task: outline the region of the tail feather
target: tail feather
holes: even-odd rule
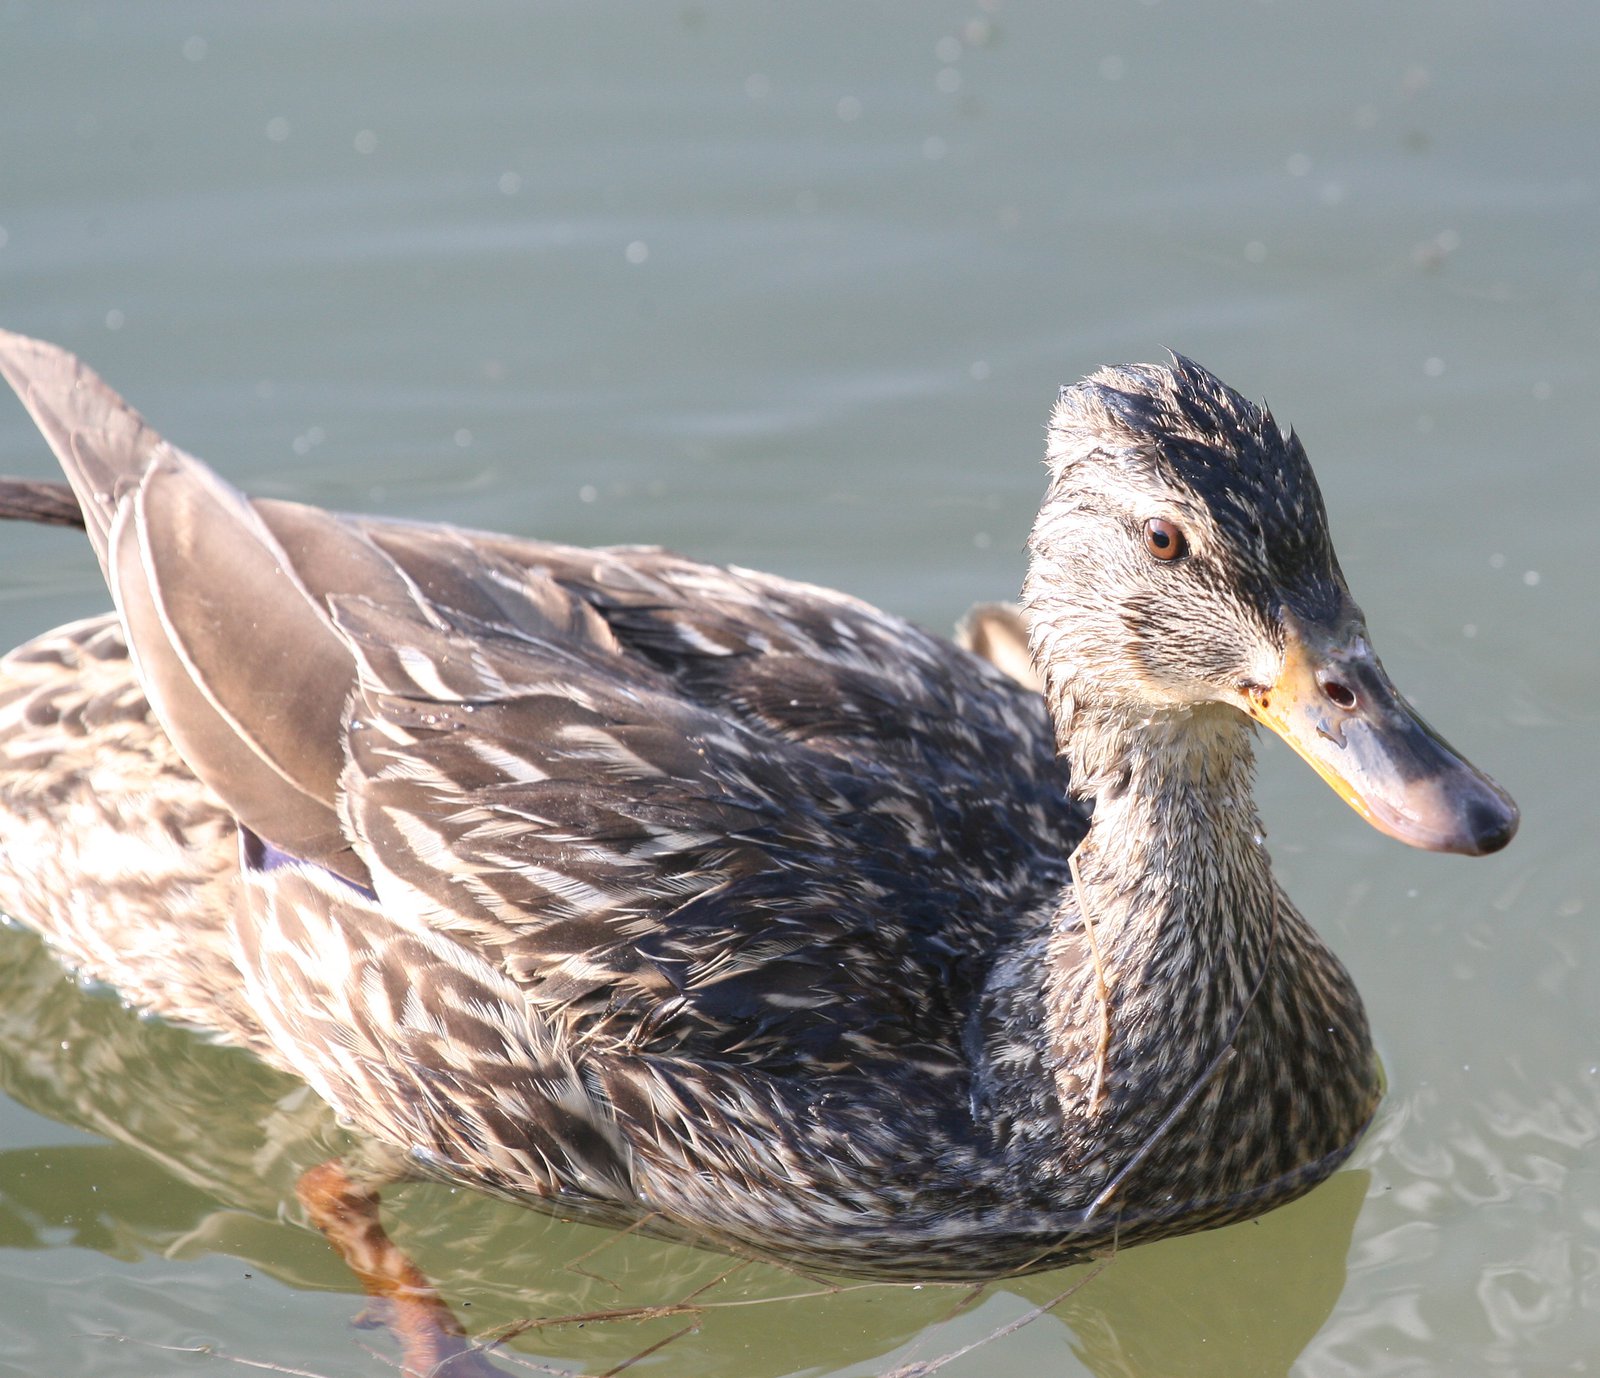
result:
[[[71,486],[61,483],[0,477],[0,520],[12,520],[43,524],[85,528],[85,517]]]
[[[82,518],[102,567],[109,577],[109,545],[119,494],[130,483],[136,483],[156,455],[169,446],[134,409],[73,355],[50,344],[0,330],[0,374],[12,386],[56,454],[79,502]]]
[[[336,805],[346,707],[354,687],[355,660],[336,630],[320,593],[307,589],[293,559],[249,500],[200,462],[168,443],[89,369],[55,346],[0,331],[0,368],[57,454],[129,635],[130,646],[146,696],[183,759],[243,823],[281,849],[363,884],[368,874],[341,829]],[[14,484],[0,489],[0,508],[10,495],[15,514],[65,520],[69,504],[59,485]],[[330,518],[321,541],[353,548],[341,568],[368,572],[387,563],[358,533]]]

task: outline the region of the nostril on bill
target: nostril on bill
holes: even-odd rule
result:
[[[1356,707],[1358,700],[1355,691],[1340,680],[1331,676],[1319,677],[1319,684],[1325,697],[1339,709],[1348,711]]]

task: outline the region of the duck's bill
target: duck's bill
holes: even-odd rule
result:
[[[1290,623],[1282,673],[1273,687],[1245,694],[1246,711],[1286,740],[1356,811],[1380,830],[1414,847],[1479,856],[1502,849],[1516,833],[1520,814],[1511,797],[1437,735],[1396,690],[1369,645],[1359,619],[1346,622],[1337,635],[1321,636],[1317,629]]]

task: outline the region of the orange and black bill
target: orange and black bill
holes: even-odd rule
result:
[[[1247,712],[1283,737],[1357,812],[1382,831],[1410,845],[1436,851],[1482,856],[1504,847],[1516,833],[1520,811],[1507,793],[1461,756],[1425,723],[1394,687],[1369,644],[1361,617],[1351,610],[1329,630],[1286,615],[1286,644],[1281,674],[1273,687],[1248,689],[1243,698]]]

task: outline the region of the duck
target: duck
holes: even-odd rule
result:
[[[45,632],[0,659],[0,909],[40,931],[64,962],[160,1017],[192,1026],[302,1078],[403,1174],[445,1180],[580,1218],[625,1223],[832,1273],[896,1279],[979,1279],[1065,1265],[1108,1249],[1248,1218],[1309,1191],[1347,1159],[1375,1113],[1384,1079],[1352,978],[1276,882],[1252,791],[1254,733],[1262,725],[1285,739],[1368,823],[1410,846],[1473,856],[1498,851],[1517,830],[1515,802],[1420,719],[1385,673],[1336,559],[1317,482],[1297,435],[1188,358],[1104,368],[1061,390],[1048,417],[1045,491],[1019,604],[980,609],[955,643],[841,592],[648,547],[589,548],[249,497],[171,443],[65,349],[3,332],[0,366],[63,468],[67,485],[19,480],[0,490],[0,512],[85,529],[116,609]]]

